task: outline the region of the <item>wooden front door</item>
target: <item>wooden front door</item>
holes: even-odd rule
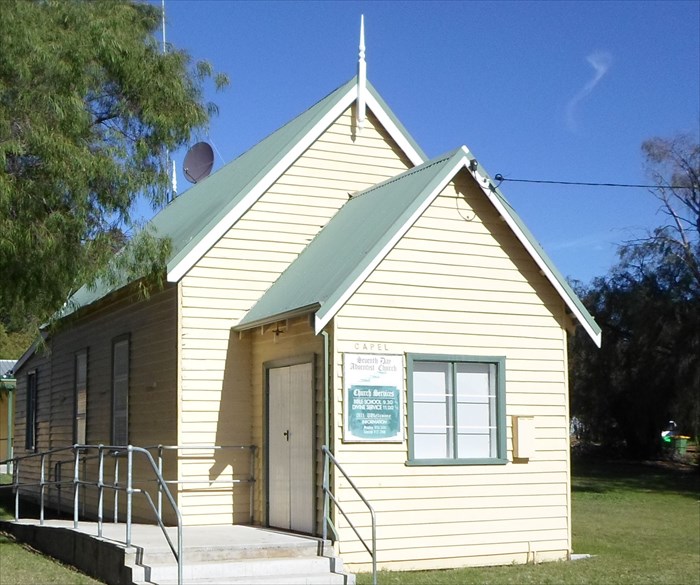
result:
[[[314,533],[314,480],[313,367],[311,362],[268,369],[268,518],[269,526],[307,533]]]

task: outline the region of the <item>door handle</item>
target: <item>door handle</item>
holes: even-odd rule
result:
[[[283,434],[286,438],[287,441],[289,441],[290,433],[289,429],[288,431],[287,429]]]

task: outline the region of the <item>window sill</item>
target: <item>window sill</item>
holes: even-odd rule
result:
[[[463,466],[486,465],[504,465],[508,463],[508,459],[496,458],[482,458],[480,459],[421,459],[407,460],[404,465],[409,466]]]

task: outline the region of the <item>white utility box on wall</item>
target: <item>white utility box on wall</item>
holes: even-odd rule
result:
[[[513,457],[516,459],[529,459],[533,457],[535,452],[535,421],[533,416],[513,416]]]

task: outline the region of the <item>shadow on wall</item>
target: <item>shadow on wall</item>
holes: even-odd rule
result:
[[[216,432],[215,444],[224,447],[215,451],[213,464],[209,470],[209,481],[232,479],[246,481],[250,476],[252,453],[250,449],[242,449],[237,447],[253,445],[252,430],[252,404],[251,345],[250,336],[244,336],[241,340],[237,332],[230,330]],[[249,514],[251,483],[239,483],[231,491],[228,485],[222,484],[222,491],[230,491],[232,498],[231,506],[234,512],[233,523],[248,523],[250,519]]]

